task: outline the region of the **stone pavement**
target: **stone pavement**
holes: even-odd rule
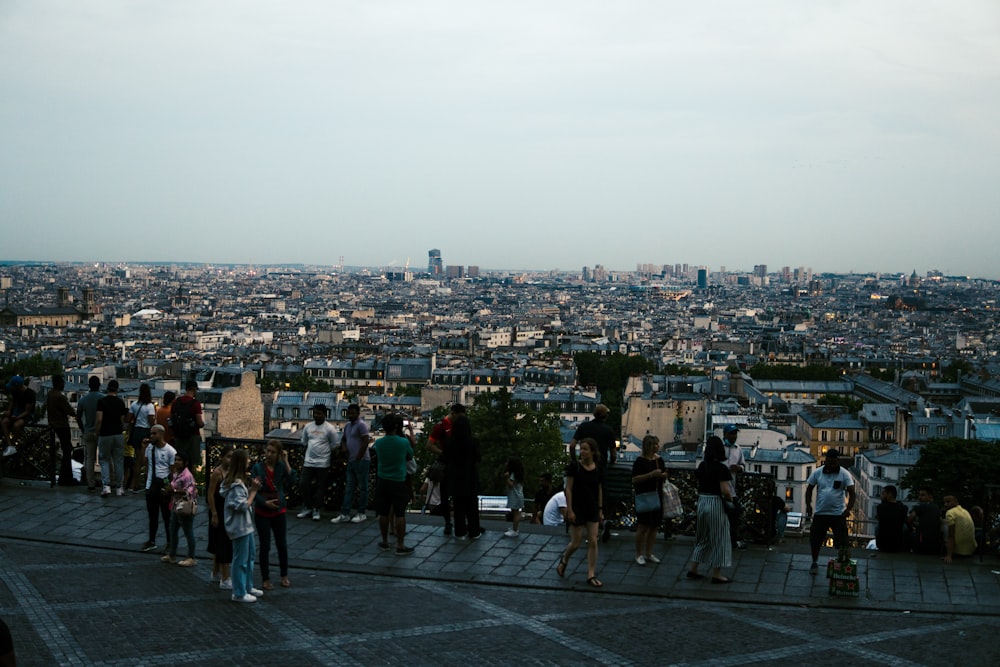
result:
[[[598,572],[606,587],[596,592],[585,585],[584,551],[577,552],[564,580],[555,575],[555,564],[567,538],[562,530],[524,525],[519,539],[502,538],[503,523],[486,521],[487,534],[479,541],[461,542],[442,536],[439,521],[413,515],[409,542],[417,551],[407,558],[378,550],[376,522],[341,525],[288,518],[293,589],[270,591],[258,605],[236,605],[207,581],[211,564],[204,551],[205,515],[196,518],[199,564],[190,570],[160,564],[158,554],[137,553],[145,537],[145,510],[142,496],[103,499],[82,489],[47,488],[0,480],[0,615],[13,628],[21,665],[81,664],[122,665],[246,664],[458,664],[766,664],[779,661],[895,665],[1000,664],[1000,647],[993,639],[1000,625],[1000,561],[947,564],[921,557],[858,554],[863,591],[860,598],[830,598],[824,576],[810,577],[807,546],[753,547],[737,553],[729,587],[690,581],[683,577],[692,542],[683,538],[658,544],[661,565],[635,565],[631,533],[622,533],[601,546]]]

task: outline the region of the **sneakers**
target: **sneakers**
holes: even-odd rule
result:
[[[818,564],[817,562],[813,562],[810,567],[808,572],[812,575],[817,575],[818,573]]]
[[[337,524],[351,521],[351,517],[349,515],[341,514],[329,520],[333,524]]]
[[[310,508],[306,507],[298,513],[297,513],[296,517],[301,519],[310,516],[310,514],[316,514],[319,512],[315,512]]]
[[[364,522],[367,518],[367,515],[363,513],[356,515],[350,519],[351,523],[355,523],[356,524]]]
[[[486,530],[481,528],[480,529],[476,534],[470,534],[470,539],[475,540],[477,540],[485,534]]]
[[[320,521],[321,517],[320,511],[315,509],[312,513],[311,517],[312,521]]]
[[[505,537],[511,538],[515,538],[519,536],[519,532],[513,529],[508,529],[504,534]]]
[[[142,546],[140,550],[142,552],[147,553],[155,551],[156,547],[155,543],[151,541],[146,541]]]
[[[409,555],[413,553],[415,549],[413,547],[405,546],[395,548],[395,554],[398,556],[405,556]]]
[[[116,492],[116,495],[120,497],[125,495],[124,489],[123,487],[119,487]]]
[[[3,451],[2,457],[8,457],[16,455],[18,450],[14,445],[8,445]]]
[[[174,557],[168,554],[160,558],[161,562],[169,564],[176,564],[177,561],[176,561]]]
[[[252,595],[248,593],[241,597],[236,595],[231,595],[231,599],[233,602],[248,603],[255,603],[258,599]]]
[[[102,488],[101,497],[104,498],[109,497],[111,494],[111,490],[110,486],[106,485],[105,484]]]
[[[233,589],[231,578],[227,578],[220,581],[219,586],[219,590],[232,590]]]
[[[643,566],[646,564],[646,559],[643,555],[638,555],[635,559],[636,564]]]
[[[453,527],[451,523],[446,523],[444,529],[444,535],[446,536],[450,536],[452,535]]]
[[[383,551],[387,551],[390,549],[390,545],[386,542],[379,542],[378,545],[379,549]]]
[[[645,560],[652,563],[657,564],[659,564],[661,561],[658,557],[652,554],[649,554],[645,556]]]
[[[260,589],[256,588],[250,588],[249,590],[249,594],[255,597],[261,597],[264,595],[264,591]]]
[[[196,559],[188,557],[178,563],[179,567],[191,567],[196,565]]]

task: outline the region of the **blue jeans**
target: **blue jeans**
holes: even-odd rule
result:
[[[115,488],[122,487],[124,478],[124,438],[122,434],[107,436],[99,436],[98,441],[99,458],[103,485]]]
[[[358,513],[366,513],[368,504],[370,460],[363,459],[359,461],[353,460],[348,462],[346,470],[345,491],[341,514],[349,516],[354,505],[355,493],[359,496],[358,505]]]
[[[195,555],[195,540],[193,530],[193,516],[180,516],[175,512],[171,512],[169,536],[170,542],[170,557],[176,556],[178,549],[178,538],[179,528],[183,528],[187,544],[187,557],[193,559]]]
[[[254,533],[232,539],[233,556],[231,576],[233,588],[232,590],[235,597],[244,597],[253,586],[253,566],[255,546]]]

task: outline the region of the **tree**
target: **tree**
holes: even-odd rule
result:
[[[996,485],[1000,482],[1000,443],[957,438],[933,439],[922,447],[918,461],[902,478],[900,485],[914,493],[922,486],[930,487],[938,500],[945,494],[955,494],[965,507],[977,504],[988,507],[987,484]]]
[[[4,378],[4,383],[15,375],[20,375],[26,378],[32,377],[37,378],[60,374],[64,371],[61,363],[58,359],[44,358],[40,353],[33,356],[15,361],[0,367],[0,378]]]
[[[817,400],[817,405],[830,405],[846,407],[849,413],[856,414],[863,408],[864,401],[860,399],[855,399],[847,396],[832,394],[825,394]]]
[[[776,364],[757,363],[748,370],[749,375],[756,380],[786,380],[809,381],[836,381],[842,379],[842,374],[840,370],[833,367],[811,364],[804,367],[799,366]]]
[[[609,356],[602,356],[589,351],[575,354],[574,359],[581,385],[595,385],[601,394],[601,400],[609,409],[608,423],[617,434],[621,428],[621,408],[624,389],[630,376],[645,373],[653,373],[656,369],[655,364],[646,358],[615,353]]]
[[[479,468],[479,476],[482,493],[489,495],[502,495],[506,493],[506,485],[501,474],[509,456],[518,456],[526,469],[525,496],[534,492],[535,481],[542,472],[550,472],[557,476],[561,473],[561,466],[564,462],[564,452],[558,413],[553,409],[535,411],[523,401],[515,400],[506,388],[502,388],[497,392],[480,394],[468,412],[473,432],[480,441],[482,458]]]

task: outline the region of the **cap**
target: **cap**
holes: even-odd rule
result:
[[[735,424],[726,424],[723,428],[723,433],[726,434],[734,432],[739,432],[739,426]]]
[[[6,386],[6,390],[12,390],[15,388],[23,386],[24,380],[21,375],[14,375],[9,381]]]

